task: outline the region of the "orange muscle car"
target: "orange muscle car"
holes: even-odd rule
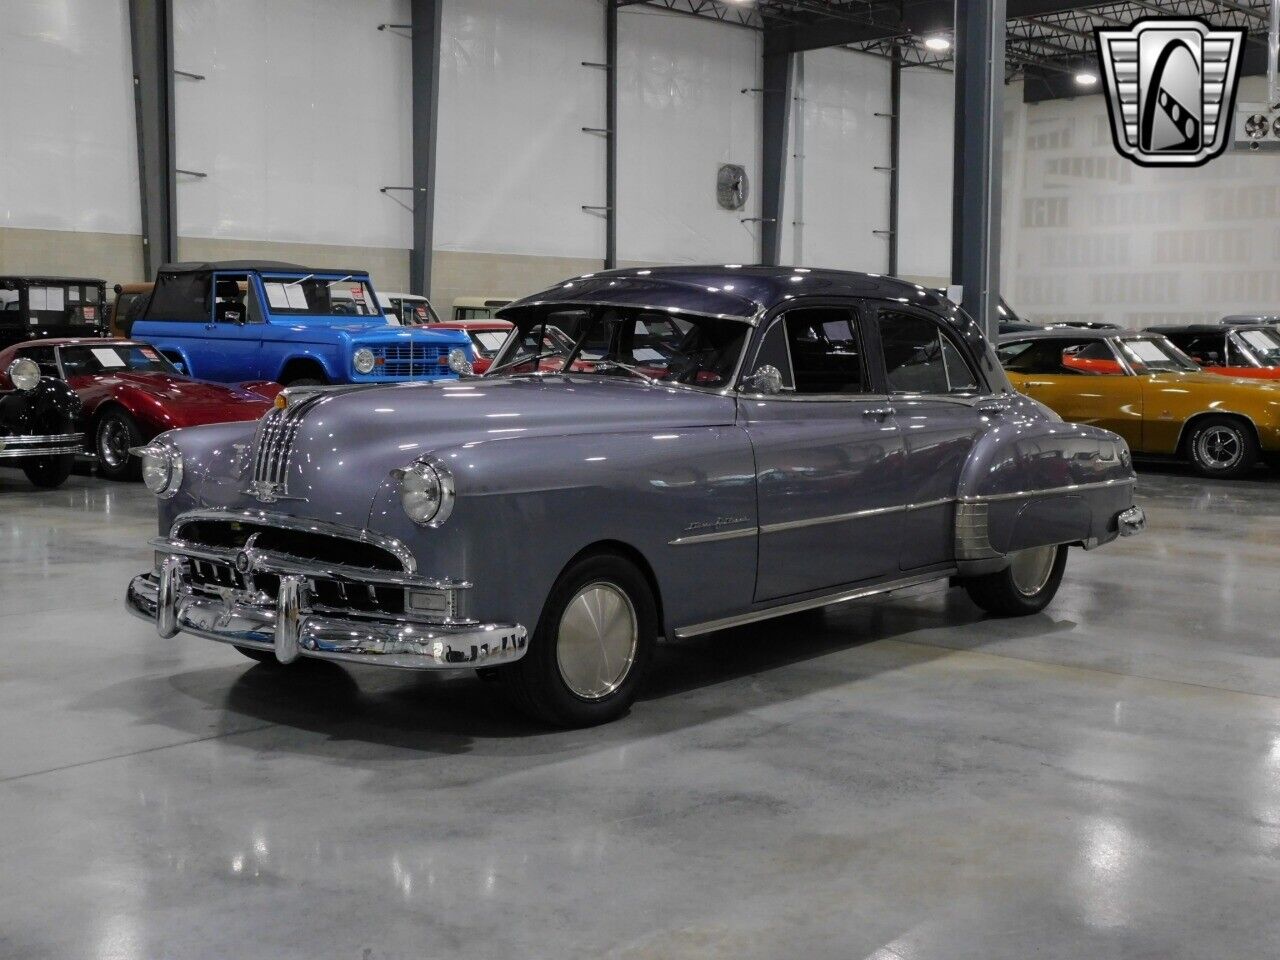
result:
[[[1056,329],[1002,337],[997,352],[1015,388],[1050,407],[1067,421],[1097,425],[1122,435],[1134,453],[1189,459],[1203,476],[1240,477],[1252,469],[1260,458],[1280,456],[1280,383],[1229,377],[1205,372],[1162,335],[1120,331]]]

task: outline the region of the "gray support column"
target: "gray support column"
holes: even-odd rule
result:
[[[780,263],[782,214],[788,141],[788,116],[792,95],[792,56],[784,49],[774,49],[767,34],[764,46],[761,110],[762,159],[760,233],[761,262],[767,265],[776,265]]]
[[[159,265],[177,258],[176,207],[176,162],[174,150],[174,109],[172,0],[130,0],[129,7],[138,161],[144,271],[148,279],[154,278]]]
[[[431,291],[438,107],[443,0],[411,0],[412,26],[411,54],[412,66],[412,111],[413,239],[410,264],[410,293],[429,297]]]
[[[608,131],[606,142],[606,236],[604,269],[614,269],[617,265],[617,196],[618,86],[617,69],[618,61],[618,5],[616,0],[605,0],[605,13],[606,114],[605,125]]]
[[[990,338],[998,328],[997,307],[1000,295],[1000,218],[1006,0],[992,0],[982,3],[955,0],[955,132],[952,257],[952,280],[963,287],[963,307],[982,325]]]
[[[895,277],[898,273],[899,233],[900,157],[901,113],[901,80],[902,64],[900,47],[895,46],[892,52],[890,94],[889,220],[888,228],[889,232],[888,274]]]

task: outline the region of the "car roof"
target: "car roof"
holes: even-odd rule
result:
[[[160,274],[177,274],[218,272],[267,272],[331,274],[348,274],[354,277],[368,276],[368,271],[364,269],[326,268],[311,267],[284,262],[261,260],[230,260],[206,262],[180,262],[163,264],[159,269]]]
[[[923,286],[883,275],[829,269],[751,265],[710,265],[632,268],[584,274],[515,302],[497,311],[497,317],[507,318],[533,306],[561,304],[567,306],[600,303],[639,307],[654,306],[693,313],[746,320],[798,296],[864,297],[896,300],[936,309],[957,309],[944,296]]]
[[[1224,335],[1233,329],[1240,329],[1240,327],[1220,324],[1191,324],[1186,325],[1151,326],[1144,328],[1146,332],[1157,333],[1164,335],[1177,334],[1215,334]]]
[[[32,347],[39,346],[43,347],[86,346],[145,346],[147,345],[136,341],[114,338],[67,338],[46,338],[30,340],[13,344],[14,348]]]
[[[1144,331],[1109,329],[1099,330],[1080,328],[1062,327],[1031,332],[1014,333],[1003,335],[998,338],[999,343],[1039,340],[1068,339],[1079,341],[1090,340],[1108,340],[1116,337],[1127,339],[1143,336],[1160,335],[1152,331]]]

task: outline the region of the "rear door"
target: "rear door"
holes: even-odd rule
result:
[[[904,443],[903,491],[906,501],[898,559],[901,570],[912,570],[952,561],[954,554],[954,513],[959,477],[977,437],[1007,409],[1007,402],[987,395],[975,364],[962,343],[933,315],[895,304],[876,304],[874,325],[891,406]]]
[[[760,526],[756,601],[765,601],[819,591],[896,573],[902,497],[900,478],[901,437],[883,394],[875,392],[855,307],[849,305],[798,307],[772,319],[749,370],[775,365],[783,374],[783,393],[772,395],[744,394],[739,411],[755,451]]]

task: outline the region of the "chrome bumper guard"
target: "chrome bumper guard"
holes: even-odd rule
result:
[[[326,567],[256,550],[231,551],[192,546],[179,541],[159,540],[152,542],[161,552],[157,572],[141,574],[131,581],[126,598],[126,610],[155,624],[160,635],[169,638],[183,632],[255,650],[272,651],[281,663],[291,663],[300,656],[418,670],[447,670],[497,666],[518,660],[527,650],[527,630],[520,624],[483,623],[415,613],[381,614],[313,606],[311,583],[317,578],[374,586],[454,590],[468,589],[466,584],[361,568]],[[203,559],[232,564],[251,584],[254,573],[279,577],[275,599],[260,591],[193,584],[189,575],[192,563]]]
[[[1133,536],[1142,532],[1146,526],[1145,512],[1141,507],[1134,505],[1119,513],[1116,517],[1119,535],[1123,537]]]
[[[80,453],[83,449],[84,436],[81,432],[55,435],[20,435],[0,437],[0,458],[19,458],[74,454]]]

